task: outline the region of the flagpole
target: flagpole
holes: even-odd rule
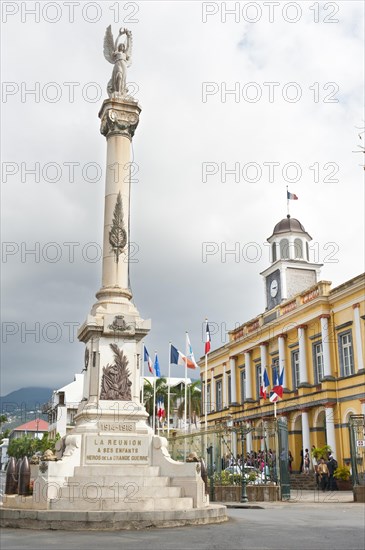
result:
[[[144,364],[145,348],[143,343],[143,354],[142,369],[141,392],[141,403],[143,406],[144,402]]]
[[[277,404],[275,400],[274,405],[274,418],[278,417],[277,416]]]
[[[289,205],[288,190],[288,185],[286,186],[287,194],[287,214],[289,218],[290,216],[289,209]]]
[[[185,351],[186,358],[185,363],[185,381],[184,402],[184,431],[186,434],[187,428],[187,364],[189,352],[187,344],[188,333],[186,331]]]
[[[169,438],[170,424],[170,379],[171,359],[171,342],[169,342],[169,347],[168,366],[168,390],[167,417],[167,435]]]
[[[156,431],[156,416],[155,412],[156,406],[156,370],[154,367],[154,379],[153,406],[153,432],[155,435]],[[155,365],[156,363],[156,359],[157,353],[155,350]]]

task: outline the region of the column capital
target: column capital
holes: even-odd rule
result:
[[[335,407],[335,403],[327,403],[323,406],[327,409],[333,409]]]
[[[251,348],[244,351],[245,355],[247,352],[247,354],[251,354],[254,348]]]
[[[301,329],[303,329],[304,330],[308,328],[308,325],[306,324],[301,324],[296,328]]]
[[[126,98],[116,99],[108,99],[104,101],[99,113],[99,117],[101,121],[100,131],[107,139],[114,135],[126,137],[131,140],[139,123],[139,117],[141,109],[137,101],[130,97]]]
[[[300,407],[301,414],[302,413],[306,413],[310,412],[311,408],[312,407],[308,407],[304,406],[302,407]]]
[[[365,398],[360,398],[359,400],[361,404],[365,404]]]
[[[260,345],[261,346],[269,347],[267,346],[269,346],[269,342],[267,341],[263,341],[265,342],[261,342]]]
[[[319,319],[330,319],[330,314],[321,314],[319,317]]]
[[[361,308],[360,307],[360,303],[355,303],[354,305],[353,303],[353,307],[352,305],[353,309]]]
[[[230,362],[232,360],[236,361],[238,357],[237,355],[233,355],[229,357]]]
[[[286,339],[288,335],[285,333],[280,333],[282,334],[278,334],[277,337],[280,338]]]

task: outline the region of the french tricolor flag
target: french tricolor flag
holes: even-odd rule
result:
[[[298,200],[298,196],[296,194],[290,193],[287,189],[287,199],[290,200]]]
[[[205,354],[206,356],[209,352],[211,348],[211,338],[209,326],[208,321],[206,321],[206,329],[205,350]]]
[[[264,399],[268,398],[267,397],[267,391],[270,385],[269,379],[266,367],[265,368],[262,375],[260,390],[260,397],[262,397]]]
[[[269,398],[271,402],[276,402],[283,397],[283,386],[284,370],[283,368],[279,376],[278,369],[279,368],[275,368],[273,374],[273,387]]]
[[[154,374],[152,361],[149,355],[146,347],[144,345],[144,362],[147,363],[149,371],[152,374]]]
[[[159,397],[161,396],[157,397],[157,415],[160,421],[165,415],[165,412],[164,401],[163,397]]]
[[[175,346],[171,345],[170,356],[170,364],[174,364],[178,366],[187,366],[187,368],[196,369],[197,367],[196,363],[191,360],[178,350]]]

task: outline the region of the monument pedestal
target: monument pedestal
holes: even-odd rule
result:
[[[218,522],[227,520],[224,506],[210,506],[200,471],[200,463],[182,463],[172,460],[167,449],[167,440],[154,435],[146,422],[148,415],[140,399],[142,340],[151,328],[150,320],[143,320],[133,302],[129,281],[129,240],[131,149],[131,141],[138,124],[141,109],[137,101],[123,94],[123,89],[118,89],[103,104],[99,114],[101,121],[101,133],[106,137],[107,145],[102,276],[102,286],[96,295],[97,301],[78,333],[79,340],[85,344],[84,377],[83,397],[75,417],[75,427],[60,443],[57,462],[42,462],[33,487],[33,496],[21,504],[13,495],[5,498],[2,513],[5,526],[83,529],[116,529]],[[119,86],[121,73],[124,69],[122,63],[116,67],[110,86]],[[104,53],[113,41],[108,27]],[[117,54],[123,58],[124,52],[120,48]],[[112,51],[110,59],[115,57]]]

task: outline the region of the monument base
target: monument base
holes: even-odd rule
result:
[[[11,528],[87,531],[94,530],[102,531],[137,530],[151,528],[167,528],[191,525],[200,525],[227,522],[226,510],[225,506],[213,504],[205,508],[192,510],[174,511],[139,512],[117,511],[113,512],[103,511],[94,512],[90,511],[70,511],[26,510],[4,509],[0,511],[1,526]]]
[[[223,522],[227,519],[225,506],[210,505],[201,474],[200,462],[185,463],[172,460],[168,452],[166,439],[152,434],[150,428],[141,421],[138,429],[129,419],[115,424],[105,421],[99,422],[98,433],[77,433],[76,430],[65,438],[62,458],[54,462],[42,462],[39,467],[39,474],[33,483],[33,496],[5,495],[1,517],[3,526],[39,529],[105,530],[138,529],[149,527],[166,527]],[[103,432],[102,428],[112,428],[119,429],[117,434]],[[122,428],[128,433],[119,433]]]

